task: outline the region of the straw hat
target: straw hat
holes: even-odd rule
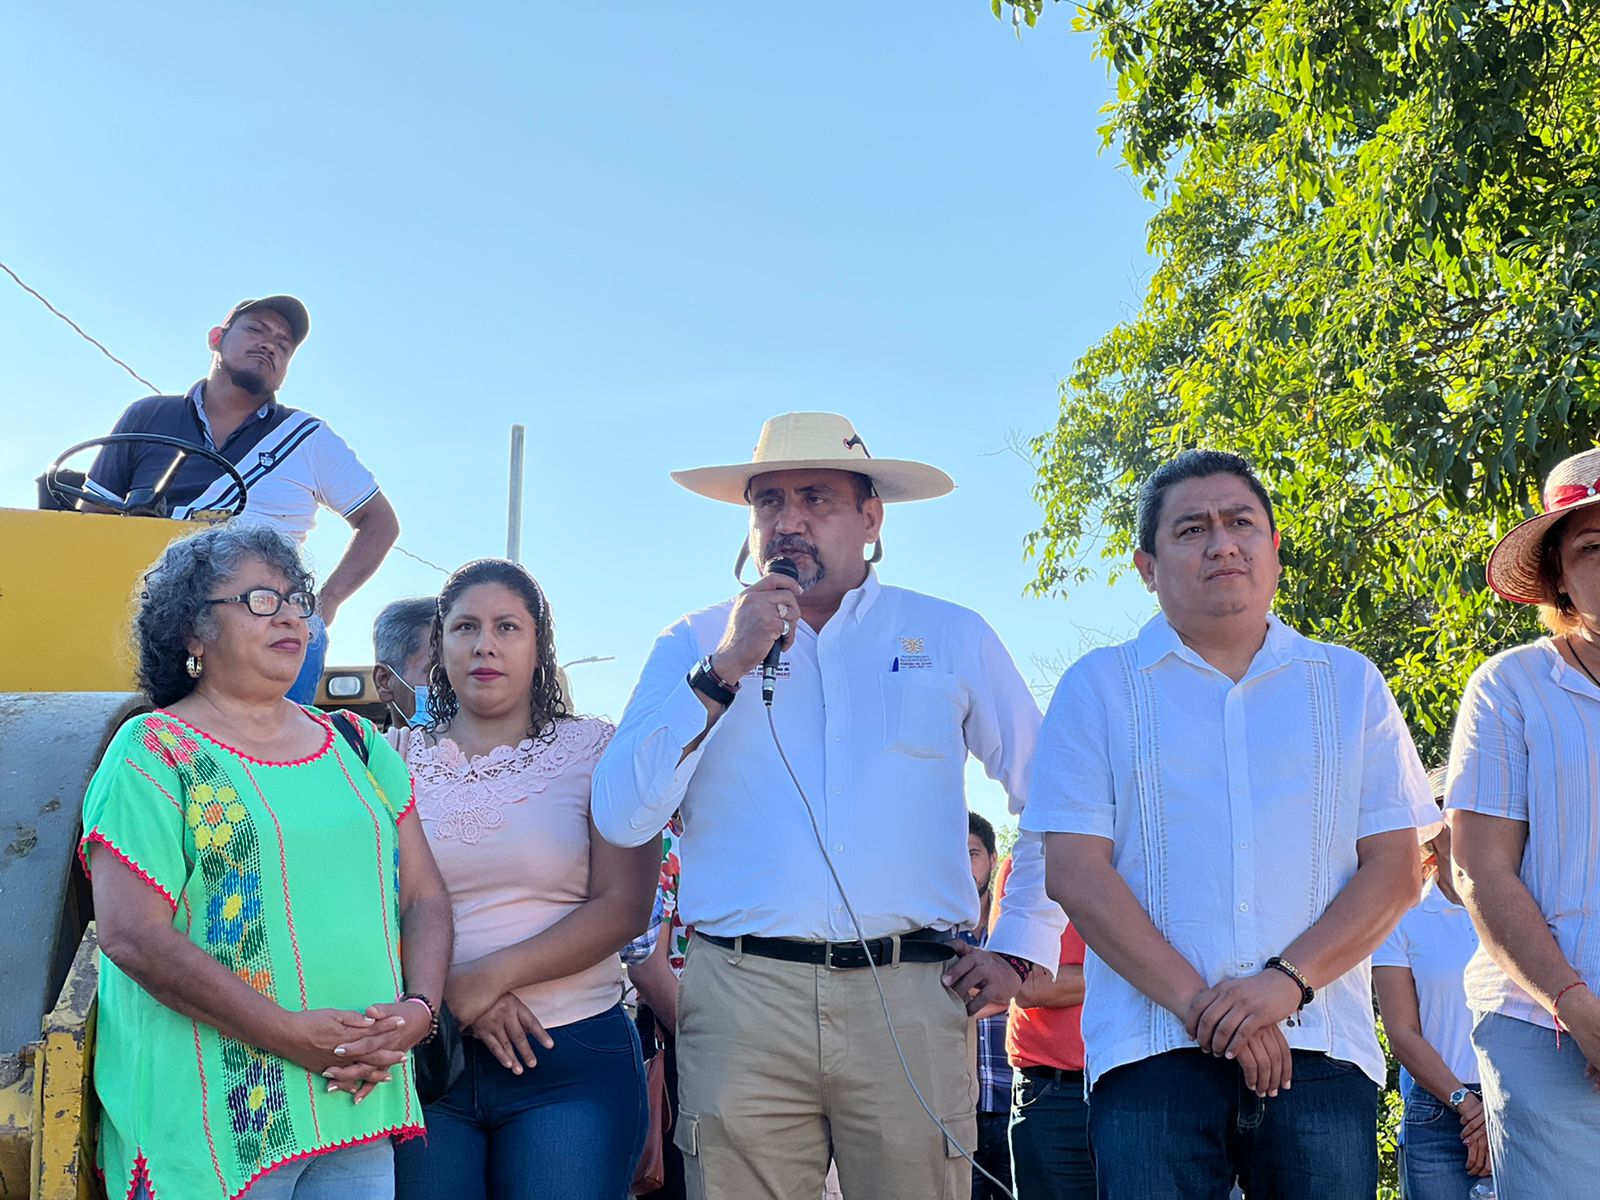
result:
[[[1486,573],[1489,586],[1503,598],[1520,603],[1549,603],[1552,599],[1545,595],[1539,572],[1540,546],[1549,527],[1573,510],[1600,503],[1600,447],[1567,458],[1554,467],[1545,481],[1542,497],[1545,512],[1518,524],[1501,539],[1489,556]]]
[[[872,458],[849,420],[837,414],[812,412],[786,414],[766,420],[750,462],[736,465],[712,466],[671,472],[672,479],[689,490],[723,502],[745,505],[748,482],[757,475],[784,470],[843,470],[869,476],[878,495],[886,502],[925,500],[949,493],[955,486],[949,476],[937,468],[914,461]]]

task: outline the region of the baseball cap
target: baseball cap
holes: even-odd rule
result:
[[[242,300],[232,308],[221,324],[223,328],[230,327],[234,320],[248,312],[263,309],[271,310],[283,317],[288,324],[296,347],[304,341],[309,331],[309,315],[303,303],[295,297],[286,295],[274,295],[258,299]]]

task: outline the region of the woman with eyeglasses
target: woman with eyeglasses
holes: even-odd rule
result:
[[[212,1197],[257,1200],[388,1200],[394,1195],[392,1142],[423,1130],[408,1052],[430,1034],[445,981],[452,937],[449,899],[414,811],[406,766],[368,722],[297,705],[284,698],[304,659],[315,591],[292,542],[267,526],[229,524],[173,542],[147,574],[134,621],[139,681],[155,710],[128,720],[113,737],[85,796],[81,853],[91,877],[102,950],[95,1081],[102,1107],[99,1159],[110,1194],[125,1197]]]

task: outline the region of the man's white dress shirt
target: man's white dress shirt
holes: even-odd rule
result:
[[[1357,840],[1399,828],[1438,829],[1438,813],[1410,735],[1383,678],[1369,660],[1346,648],[1311,641],[1269,615],[1265,642],[1238,684],[1185,645],[1163,615],[1156,615],[1131,642],[1089,652],[1065,673],[1045,718],[1023,830],[1095,835],[1113,841],[1113,862],[1164,937],[1210,984],[1258,972],[1320,917],[1357,870]],[[1107,1070],[1194,1044],[1180,1021],[1114,973],[1092,950],[1087,957],[1083,1028],[1089,1085]],[[1363,962],[1320,992],[1285,1035],[1291,1047],[1319,1051],[1355,1064],[1381,1085],[1386,1069],[1375,1034],[1368,962]]]
[[[968,859],[964,765],[970,751],[1007,790],[1013,813],[1022,813],[1040,718],[1037,704],[998,637],[977,614],[951,603],[881,583],[872,571],[817,634],[800,621],[794,644],[782,659],[772,711],[782,746],[816,812],[826,844],[869,938],[921,928],[952,929],[975,927],[980,910]],[[756,671],[746,678],[734,701],[692,754],[679,763],[682,750],[705,730],[708,712],[685,679],[696,662],[715,649],[727,626],[732,600],[681,619],[660,635],[593,781],[593,815],[601,834],[617,845],[638,846],[656,835],[680,806],[684,823],[680,907],[684,921],[705,933],[846,941],[856,936],[769,729]],[[1006,904],[987,946],[1056,969],[1065,917],[1044,892],[1042,844],[1036,836],[1019,837]]]

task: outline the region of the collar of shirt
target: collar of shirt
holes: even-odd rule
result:
[[[1291,629],[1269,611],[1266,618],[1266,636],[1240,684],[1295,661],[1329,662],[1325,648]],[[1172,655],[1199,669],[1219,675],[1223,674],[1185,643],[1164,614],[1158,614],[1143,626],[1135,640],[1136,657],[1139,669],[1148,670]]]
[[[202,380],[192,387],[189,397],[202,431],[206,446],[214,450],[218,449],[214,439],[210,422],[204,406],[204,381]],[[255,413],[254,419],[261,420],[271,415],[275,403],[274,399],[269,398]]]
[[[859,625],[877,603],[882,593],[882,586],[873,567],[869,565],[863,583],[850,591],[843,597],[835,617],[847,616]],[[810,628],[802,622],[802,628]]]
[[[1539,638],[1536,644],[1549,650],[1551,658],[1550,679],[1559,687],[1568,692],[1592,699],[1596,693],[1595,684],[1581,671],[1570,664],[1562,653],[1554,637]]]

